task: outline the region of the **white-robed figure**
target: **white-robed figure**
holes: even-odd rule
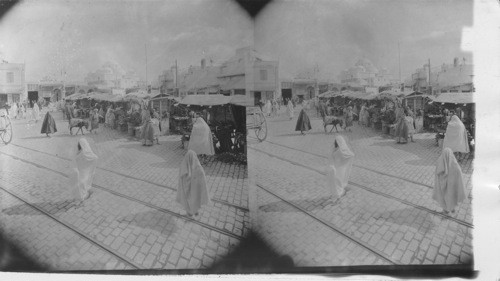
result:
[[[75,168],[71,178],[72,195],[75,200],[83,201],[89,197],[95,172],[98,157],[92,150],[87,140],[82,137],[78,142],[76,155],[75,160]]]
[[[204,154],[205,155],[214,155],[215,153],[212,134],[210,128],[206,122],[200,117],[196,117],[196,120],[193,126],[189,141],[188,150],[192,150],[198,155]]]
[[[436,163],[435,176],[435,183],[432,197],[442,208],[444,213],[454,212],[457,205],[465,199],[465,190],[461,168],[453,154],[452,150],[449,148],[445,148]]]
[[[17,104],[14,102],[9,110],[9,114],[11,119],[17,119],[18,109]]]
[[[467,133],[466,129],[464,125],[456,115],[453,115],[448,123],[443,142],[443,148],[450,148],[453,152],[464,153],[469,153],[469,147]]]
[[[291,100],[292,99],[288,99],[287,108],[287,112],[289,116],[290,120],[293,119],[294,115],[294,109],[293,104]]]
[[[33,117],[36,123],[40,118],[40,110],[38,105],[35,101],[33,107]]]
[[[272,105],[270,100],[267,100],[266,105],[264,107],[264,113],[267,115],[265,116],[270,116],[272,111]]]
[[[176,200],[176,202],[180,203],[187,212],[188,216],[197,215],[199,210],[203,205],[210,204],[211,200],[210,200],[206,183],[206,179],[204,170],[199,161],[195,152],[189,149],[182,162],[179,171],[179,179]]]
[[[346,186],[347,186],[354,159],[354,153],[350,149],[347,144],[345,140],[342,136],[338,135],[335,139],[333,147],[333,152],[331,156],[331,164],[327,168],[327,172],[326,181],[327,187],[331,192],[331,196],[333,201],[335,201],[344,195]]]

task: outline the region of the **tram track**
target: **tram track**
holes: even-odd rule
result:
[[[459,224],[469,228],[473,228],[473,225],[467,222],[442,213],[428,208],[423,206],[418,205],[403,199],[397,197],[374,189],[366,186],[349,181],[349,185],[377,195],[385,197],[389,199],[394,200],[406,205],[426,212],[434,215],[439,216],[445,219],[453,221]],[[308,166],[298,162],[290,160],[280,156],[272,154],[266,151],[253,147],[248,147],[252,149],[269,156],[280,160],[312,171],[320,174],[326,176],[325,172]],[[256,184],[259,185],[259,183]]]
[[[355,164],[352,166],[382,175],[394,178],[408,182],[418,185],[433,189],[433,186],[422,183],[405,178],[382,172],[375,169],[369,168],[361,165]],[[281,144],[267,140],[266,140],[262,142],[265,142],[274,145],[283,147],[285,148],[294,150],[299,151],[303,153],[311,155],[325,159],[328,159],[328,157],[320,154],[318,154],[304,150],[297,148]],[[248,137],[256,140],[258,139],[251,137],[250,137]],[[249,148],[255,149],[253,147],[249,146]]]
[[[130,175],[123,173],[118,172],[107,168],[97,167],[99,169],[111,173],[124,177],[135,180],[150,184],[159,187],[169,189],[173,191],[177,191],[177,188],[172,187],[167,185],[160,184],[149,180],[140,178]],[[23,149],[24,149],[54,157],[60,159],[70,162],[71,159],[62,156],[56,155],[43,151],[13,143],[9,144]],[[247,213],[249,212],[249,209],[246,207],[231,203],[227,201],[216,198],[212,198],[212,201],[232,207],[243,211]],[[5,152],[0,152],[1,154]]]
[[[268,188],[263,186],[262,184],[256,183],[256,186],[275,197],[303,213],[304,214],[325,226],[329,229],[334,232],[353,242],[363,248],[380,258],[393,265],[398,264],[392,260],[385,254],[367,245],[363,242],[359,240],[354,238],[349,234],[330,223],[312,214],[303,208],[296,204],[284,198],[273,192]]]
[[[1,190],[17,199],[27,205],[48,217],[76,234],[89,242],[93,244],[120,260],[127,264],[135,269],[146,269],[124,255],[122,255],[113,250],[109,247],[98,241],[97,241],[81,231],[74,227],[70,224],[62,220],[51,214],[45,210],[31,203],[24,199],[19,195],[12,191],[0,185]]]
[[[182,215],[176,212],[155,205],[121,193],[97,184],[93,183],[92,185],[93,187],[130,201],[133,201],[166,214],[172,215],[179,218],[189,222],[195,223],[203,227],[208,229],[213,230],[219,233],[239,240],[243,240],[243,236],[238,235],[224,229],[219,228],[196,220],[185,215]],[[44,166],[29,160],[23,159],[23,158],[0,151],[0,154],[2,154],[20,161],[31,165],[60,175],[66,178],[70,178],[67,174]],[[27,200],[21,200],[25,202]]]

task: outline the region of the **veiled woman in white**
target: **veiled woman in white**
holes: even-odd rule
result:
[[[267,115],[265,116],[270,116],[272,111],[272,105],[270,100],[267,100],[266,105],[264,107],[264,113]]]
[[[214,155],[215,153],[212,134],[210,128],[203,118],[199,117],[196,117],[196,120],[193,126],[189,141],[188,150],[192,150],[198,155],[204,154],[205,155]]]
[[[76,155],[75,160],[75,168],[71,178],[72,195],[75,200],[79,200],[81,202],[86,199],[90,196],[92,184],[95,172],[98,157],[92,150],[87,140],[82,137],[78,142]]]
[[[293,104],[291,100],[292,99],[288,99],[287,108],[287,112],[290,119],[291,120],[293,119],[294,115],[294,109]]]
[[[179,182],[177,191],[176,202],[180,203],[187,212],[188,216],[197,215],[199,210],[202,206],[211,202],[208,193],[205,174],[204,170],[199,161],[195,152],[189,149],[181,164],[179,171]]]
[[[10,118],[13,119],[17,119],[18,110],[17,103],[14,102],[9,110]]]
[[[37,103],[38,102],[34,102],[33,109],[33,118],[35,119],[35,123],[36,121],[37,123],[40,118],[40,109]]]
[[[470,150],[468,140],[466,128],[459,118],[455,115],[453,115],[448,123],[443,144],[443,148],[450,148],[453,152],[458,153],[469,153]]]
[[[347,186],[353,163],[354,159],[354,153],[350,149],[347,144],[345,140],[342,136],[338,135],[335,139],[333,147],[333,152],[331,156],[331,164],[327,168],[327,172],[326,181],[327,187],[331,192],[331,197],[334,202],[344,195],[346,186]]]
[[[465,190],[461,168],[453,154],[452,150],[449,148],[445,148],[436,163],[435,178],[435,184],[432,197],[442,208],[444,213],[454,212],[458,204],[462,202],[465,198]]]
[[[106,123],[107,127],[112,128],[114,127],[114,122],[115,118],[114,117],[114,112],[111,106],[109,106],[107,110],[107,112],[105,116],[105,125]]]

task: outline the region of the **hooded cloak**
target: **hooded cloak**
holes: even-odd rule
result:
[[[179,171],[179,182],[177,191],[176,202],[180,203],[188,214],[195,214],[202,206],[211,202],[208,193],[205,174],[195,152],[189,149],[181,164]]]
[[[95,172],[98,157],[92,150],[87,140],[83,138],[81,138],[78,143],[80,144],[81,150],[77,152],[75,159],[75,167],[74,172],[71,178],[71,184],[74,198],[80,200],[84,200],[88,195],[91,188]]]
[[[215,154],[212,134],[210,128],[206,122],[202,118],[198,117],[195,122],[191,133],[189,143],[188,150],[192,150],[198,155],[202,154],[207,155],[213,155]]]
[[[348,183],[349,178],[353,163],[354,159],[354,153],[350,149],[347,144],[345,140],[342,136],[337,136],[335,139],[337,143],[338,147],[333,146],[333,152],[331,157],[331,164],[327,168],[327,173],[326,180],[328,189],[330,189],[332,198],[336,199],[340,197],[345,193],[345,189]]]
[[[443,144],[443,148],[450,148],[454,152],[460,152],[467,153],[470,151],[468,141],[467,133],[466,129],[464,125],[456,115],[451,117],[450,123],[448,123]]]
[[[432,198],[446,211],[451,211],[455,209],[455,207],[465,199],[465,190],[462,173],[461,169],[451,149],[449,148],[445,148],[436,163],[435,176],[435,183]]]

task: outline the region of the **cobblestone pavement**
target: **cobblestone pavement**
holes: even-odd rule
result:
[[[268,119],[268,138],[261,144],[249,137],[248,159],[250,172],[258,186],[255,228],[279,253],[290,255],[299,266],[390,264],[463,264],[472,262],[472,236],[471,191],[472,160],[468,159],[461,162],[467,189],[467,198],[452,216],[440,214],[441,208],[431,199],[435,165],[441,149],[435,145],[434,135],[424,133],[415,136],[415,143],[401,144],[373,129],[360,127],[356,123],[351,133],[340,130],[340,134],[346,137],[356,156],[346,195],[335,203],[331,202],[325,183],[324,173],[335,134],[325,134],[321,120],[315,117],[315,113],[309,112],[313,129],[305,137],[294,131],[297,116],[292,121],[283,115]],[[342,246],[349,243],[368,253],[369,260],[362,253],[358,259]]]
[[[62,120],[60,112],[54,113],[59,131],[50,138],[39,134],[41,122],[27,126],[25,120],[14,120],[14,138],[11,144],[0,147],[0,180],[2,207],[0,222],[3,230],[8,237],[16,237],[15,241],[30,255],[40,260],[51,270],[71,270],[155,268],[162,269],[206,268],[227,254],[250,229],[248,206],[247,169],[244,165],[222,163],[212,160],[204,164],[209,191],[214,201],[201,209],[199,217],[190,220],[175,201],[178,167],[185,152],[180,146],[180,140],[173,136],[161,136],[159,145],[144,147],[137,141],[120,132],[106,128],[100,128],[98,134],[84,133],[99,157],[99,162],[94,181],[94,193],[83,205],[77,206],[71,201],[68,185],[73,149],[81,136],[70,136],[66,121]]]

